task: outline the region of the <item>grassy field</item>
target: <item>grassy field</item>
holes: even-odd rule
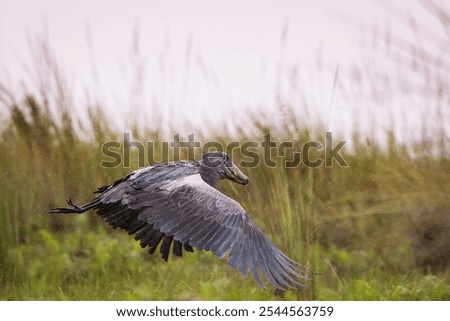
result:
[[[399,146],[392,134],[384,149],[376,141],[360,140],[357,133],[353,136],[352,149],[343,149],[342,154],[349,166],[308,168],[304,166],[293,168],[260,166],[243,169],[252,181],[248,187],[236,186],[229,182],[222,182],[218,187],[241,202],[267,234],[290,256],[314,269],[316,274],[306,288],[282,293],[260,288],[249,278],[245,278],[208,252],[188,253],[181,259],[172,259],[166,264],[157,256],[150,257],[133,239],[121,231],[113,231],[92,213],[78,216],[52,216],[46,213],[46,208],[63,205],[69,195],[82,203],[90,198],[98,186],[110,183],[131,170],[119,167],[113,169],[101,168],[101,145],[108,137],[119,137],[107,125],[106,119],[99,115],[93,119],[91,126],[92,137],[79,137],[69,118],[63,118],[62,126],[57,125],[43,105],[31,97],[9,106],[12,117],[4,128],[0,141],[1,194],[0,199],[1,241],[0,270],[1,298],[11,300],[194,300],[259,300],[292,299],[343,300],[449,300],[449,229],[450,161],[445,155],[445,146],[434,146],[439,152],[435,156],[412,146]],[[313,139],[323,142],[322,131],[304,127],[294,141],[296,146]],[[266,129],[256,122],[253,126],[263,134]],[[215,140],[226,143],[230,138],[218,136]],[[131,164],[135,169],[138,160],[132,158]],[[259,134],[242,140],[258,139]],[[148,141],[152,136],[144,136],[141,141]]]
[[[315,273],[305,288],[283,292],[260,288],[250,277],[245,278],[209,252],[186,253],[183,258],[171,259],[166,263],[157,255],[151,256],[123,231],[113,230],[93,213],[74,216],[54,216],[46,213],[47,208],[64,205],[67,198],[72,196],[78,204],[90,200],[97,187],[109,184],[138,167],[137,154],[132,155],[131,168],[106,168],[99,165],[103,162],[102,145],[111,140],[121,141],[122,133],[110,125],[102,107],[85,107],[86,114],[77,115],[60,79],[48,59],[49,78],[40,94],[13,94],[8,86],[0,84],[0,255],[0,299],[5,300],[450,300],[450,166],[448,118],[425,118],[414,139],[406,142],[399,138],[394,124],[383,128],[384,138],[375,138],[356,127],[349,137],[332,136],[335,142],[343,138],[348,144],[340,151],[348,166],[330,166],[285,168],[282,163],[309,141],[325,142],[325,125],[305,123],[294,104],[282,110],[287,116],[282,124],[276,124],[259,114],[250,114],[239,120],[247,126],[232,132],[191,128],[204,143],[213,140],[225,144],[230,141],[260,141],[268,131],[276,141],[292,140],[294,148],[284,156],[272,155],[278,164],[274,168],[262,165],[242,169],[252,182],[245,187],[228,182],[220,182],[219,189],[239,201],[268,236],[290,257],[308,266]],[[430,105],[438,104],[441,111],[449,107],[449,81],[430,63],[431,68],[414,70],[427,76],[426,89]],[[144,128],[131,124],[132,140],[162,142],[164,135],[158,126]],[[412,51],[412,56],[421,64],[431,60],[421,52]],[[162,150],[155,149],[155,159],[161,158]],[[408,86],[396,86],[409,95]],[[236,154],[235,161],[245,160],[244,155]],[[321,151],[313,156],[324,157]],[[377,95],[376,84],[372,94]],[[257,152],[263,158],[261,148]]]

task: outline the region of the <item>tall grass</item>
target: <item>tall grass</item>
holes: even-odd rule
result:
[[[239,200],[273,241],[294,259],[304,263],[315,273],[306,288],[284,294],[286,299],[375,298],[378,292],[381,298],[448,299],[448,255],[445,230],[434,236],[435,258],[415,257],[415,248],[427,247],[427,234],[433,233],[436,225],[448,226],[448,207],[450,160],[442,157],[422,155],[411,156],[406,146],[392,146],[384,150],[375,141],[360,143],[355,132],[352,150],[344,150],[343,155],[350,167],[288,168],[280,166],[283,158],[278,159],[278,166],[271,168],[264,166],[243,169],[252,180],[247,189],[224,181],[219,188],[232,197]],[[1,140],[1,252],[1,279],[3,299],[278,299],[270,290],[258,289],[251,280],[246,280],[246,291],[241,291],[242,277],[207,254],[188,254],[181,260],[189,260],[186,264],[175,260],[167,265],[157,258],[150,258],[127,236],[109,229],[93,215],[74,217],[57,217],[46,215],[45,208],[62,205],[69,196],[81,202],[90,199],[97,186],[110,183],[129,170],[121,168],[111,169],[100,168],[102,139],[83,140],[69,127],[62,128],[49,117],[41,113],[42,109],[31,96],[11,107],[11,121]],[[433,282],[425,294],[415,294],[416,286]],[[392,282],[383,287],[379,281],[385,275],[390,275]],[[312,135],[295,141],[295,147],[313,139]],[[400,285],[402,289],[395,298],[387,293]],[[96,118],[102,133],[108,121]],[[367,296],[363,293],[348,294],[349,290],[368,291]],[[438,273],[428,281],[421,280],[430,273]],[[218,136],[216,140],[225,142],[230,138]],[[218,286],[227,293],[214,291]],[[132,162],[134,169],[138,163],[135,158]],[[95,133],[94,137],[103,137],[101,133]],[[305,132],[314,132],[306,127]]]
[[[337,299],[450,300],[449,278],[450,172],[447,119],[438,118],[438,125],[431,130],[425,118],[419,135],[406,142],[400,138],[394,122],[387,126],[381,139],[357,127],[353,129],[341,154],[349,166],[338,166],[310,168],[303,165],[288,169],[284,164],[304,143],[314,140],[325,143],[325,124],[307,122],[296,104],[284,104],[279,111],[287,116],[276,122],[262,114],[249,114],[235,121],[241,125],[230,131],[219,132],[213,128],[192,128],[192,132],[199,133],[204,142],[214,140],[224,144],[237,138],[241,141],[260,141],[268,131],[276,141],[292,140],[294,148],[283,156],[273,157],[278,165],[274,167],[260,165],[243,169],[252,182],[246,188],[222,181],[219,188],[242,204],[258,224],[283,251],[309,268],[311,277],[304,288],[282,293],[260,288],[249,278],[245,279],[209,253],[186,254],[182,259],[173,259],[166,264],[156,256],[151,258],[126,234],[111,229],[94,215],[52,216],[46,213],[46,208],[63,205],[68,196],[80,203],[89,200],[98,186],[108,184],[138,166],[137,154],[132,154],[131,168],[101,168],[101,146],[108,140],[120,140],[123,134],[113,127],[102,106],[86,106],[86,115],[77,115],[67,85],[47,47],[43,45],[39,73],[41,81],[39,94],[19,96],[0,84],[0,104],[7,117],[0,123],[0,298],[21,300],[48,299],[98,300],[219,299],[235,300],[314,299],[324,300]],[[449,79],[438,77],[431,58],[415,47],[408,54],[425,66],[416,72],[425,72],[433,80],[426,83],[431,105],[437,103],[442,114],[448,106]],[[162,151],[159,147],[165,133],[158,125],[148,128],[135,124],[131,129],[134,141],[155,141],[154,159],[162,159]],[[350,74],[337,90],[350,92],[352,81],[357,89],[360,81]],[[386,76],[367,74],[368,79],[378,82]],[[238,153],[234,155],[237,162],[246,158]],[[380,95],[373,84],[373,97]],[[256,149],[260,157],[264,156],[261,149]],[[361,67],[360,73],[371,72]],[[343,137],[335,133],[335,141]],[[411,88],[403,87],[407,95]]]

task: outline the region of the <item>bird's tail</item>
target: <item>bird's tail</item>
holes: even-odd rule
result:
[[[99,198],[94,198],[93,200],[83,205],[79,206],[74,203],[70,198],[67,202],[67,204],[71,207],[60,207],[48,209],[48,213],[55,214],[80,214],[85,212],[86,211],[97,208],[100,202]]]

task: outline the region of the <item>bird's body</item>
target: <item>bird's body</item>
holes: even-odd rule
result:
[[[137,170],[108,186],[100,187],[96,198],[82,206],[78,206],[69,201],[70,208],[53,208],[50,213],[82,213],[90,209],[94,210],[112,226],[126,230],[130,235],[135,233],[135,239],[140,241],[141,247],[148,247],[150,254],[154,253],[158,246],[163,259],[167,260],[171,249],[174,256],[181,256],[183,250],[192,252],[193,248],[211,251],[221,259],[229,253],[229,264],[245,275],[249,269],[258,283],[263,286],[260,276],[260,271],[270,283],[278,288],[287,288],[301,284],[299,280],[305,278],[302,266],[284,255],[259,229],[239,203],[214,188],[215,184],[221,179],[226,178],[241,184],[248,184],[248,179],[233,163],[227,154],[217,152],[203,155],[202,161],[182,161],[159,164]]]

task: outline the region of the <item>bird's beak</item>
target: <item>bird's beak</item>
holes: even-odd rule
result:
[[[241,172],[237,166],[233,164],[231,167],[227,167],[228,170],[227,177],[231,180],[235,182],[243,185],[247,185],[249,182],[249,181],[248,177]]]

